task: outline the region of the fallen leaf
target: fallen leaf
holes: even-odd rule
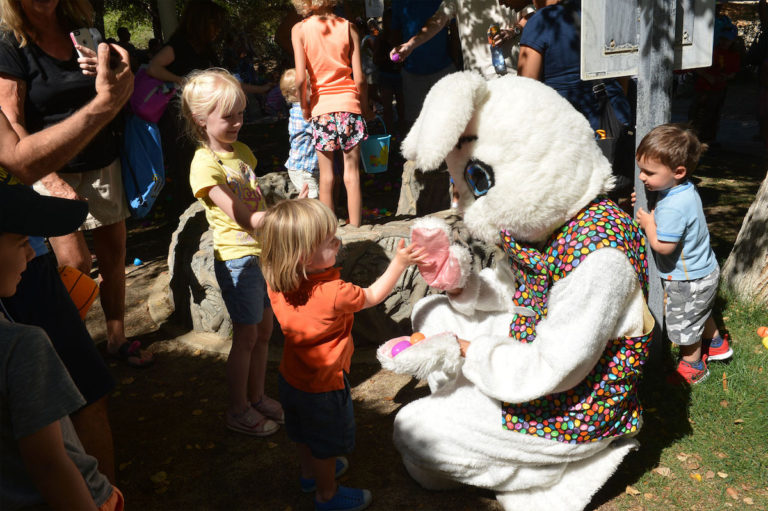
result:
[[[629,485],[627,486],[626,487],[625,492],[630,495],[635,496],[640,495],[638,494],[642,493],[635,488]]]
[[[689,475],[691,478],[699,482],[703,481],[702,480],[702,476],[698,473],[693,473]]]
[[[167,480],[167,473],[164,471],[160,471],[150,476],[150,480],[154,483],[157,484],[161,484]]]
[[[382,398],[384,399],[382,400],[389,401],[393,401],[394,397],[390,396],[386,396]]]
[[[193,352],[193,356],[197,356],[201,355],[202,351],[203,350],[198,349]]]
[[[669,477],[671,473],[671,469],[667,467],[660,466],[653,469],[652,471],[664,477]]]
[[[724,472],[717,472],[718,477],[722,478],[724,479],[728,477],[728,474]]]
[[[727,391],[728,389],[727,377],[726,372],[723,372],[722,379],[722,386],[724,391]]]
[[[728,457],[728,455],[726,453],[720,452],[716,452],[715,454],[718,458],[723,459],[729,458]]]
[[[695,460],[691,460],[686,463],[686,468],[689,470],[695,470],[699,468],[700,466],[699,462]]]
[[[649,493],[645,493],[644,496],[645,499],[648,500],[654,500],[655,498],[655,496],[653,494]]]
[[[733,488],[732,487],[728,487],[727,489],[726,487],[726,492],[731,498],[735,500],[739,500],[739,496],[737,491]]]
[[[677,453],[676,458],[679,460],[683,462],[684,462],[691,456],[687,454],[682,452],[678,454]]]
[[[710,470],[706,472],[704,477],[708,480],[712,479],[715,477],[715,473],[712,471]]]
[[[727,400],[721,400],[720,403],[721,407],[726,408],[730,405],[729,404]]]
[[[192,415],[193,415],[197,416],[202,415],[203,411],[204,410],[198,409],[196,409],[192,411]]]
[[[743,499],[743,502],[748,505],[753,505],[754,503],[753,499],[748,497],[747,497]]]
[[[745,422],[743,419],[735,419],[734,422],[734,424],[741,424]]]

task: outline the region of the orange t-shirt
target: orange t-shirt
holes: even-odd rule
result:
[[[361,114],[361,109],[359,93],[352,77],[351,54],[352,49],[351,42],[352,35],[348,21],[342,18],[330,15],[324,16],[313,15],[302,21],[302,28],[305,52],[311,87],[310,107],[312,117],[333,112],[346,112]]]
[[[336,268],[331,268],[323,272],[309,275],[297,291],[287,295],[268,288],[272,308],[285,336],[285,343],[279,371],[290,385],[301,391],[316,393],[344,389],[343,372],[349,372],[352,354],[354,350],[351,334],[355,312],[362,310],[365,303],[364,289],[340,279],[340,271]]]

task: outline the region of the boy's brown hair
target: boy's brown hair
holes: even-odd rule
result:
[[[686,167],[686,176],[690,176],[697,165],[701,155],[707,148],[706,144],[702,144],[692,130],[686,125],[670,123],[658,126],[651,130],[641,141],[636,152],[636,157],[638,161],[643,158],[656,160],[673,170],[680,166]]]

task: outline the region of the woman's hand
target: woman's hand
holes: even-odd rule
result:
[[[52,196],[72,200],[83,200],[75,191],[71,186],[62,179],[54,172],[41,179],[41,182]]]
[[[77,60],[83,74],[87,76],[97,76],[97,67],[98,63],[97,52],[87,47],[75,43],[75,48],[81,56]]]

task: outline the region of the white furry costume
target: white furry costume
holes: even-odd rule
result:
[[[466,260],[451,246],[454,264],[465,268],[462,277],[454,280],[461,293],[429,296],[415,306],[412,326],[429,337],[394,357],[388,356],[389,342],[379,349],[379,358],[385,367],[429,379],[432,395],[406,405],[395,418],[394,441],[410,474],[427,489],[443,489],[461,483],[495,490],[504,509],[582,509],[637,443],[629,434],[575,445],[502,429],[501,402],[523,403],[577,386],[593,370],[611,338],[643,335],[653,328],[636,272],[623,252],[609,247],[589,254],[574,270],[551,286],[548,296],[548,313],[535,327],[535,342],[528,344],[509,340],[510,322],[515,314],[532,315],[511,302],[517,286],[504,257],[497,258],[496,266],[468,275]],[[510,76],[489,82],[470,72],[451,74],[432,87],[417,122],[404,142],[404,154],[422,169],[436,169],[444,159],[460,193],[465,222],[473,237],[497,245],[501,228],[532,245],[541,244],[595,198],[612,187],[611,169],[595,142],[587,120],[553,90],[536,81]],[[493,183],[487,194],[476,199],[465,181],[465,167],[476,160],[491,168]],[[465,359],[460,356],[456,337],[469,341]],[[437,220],[429,219],[419,227],[435,230]]]

